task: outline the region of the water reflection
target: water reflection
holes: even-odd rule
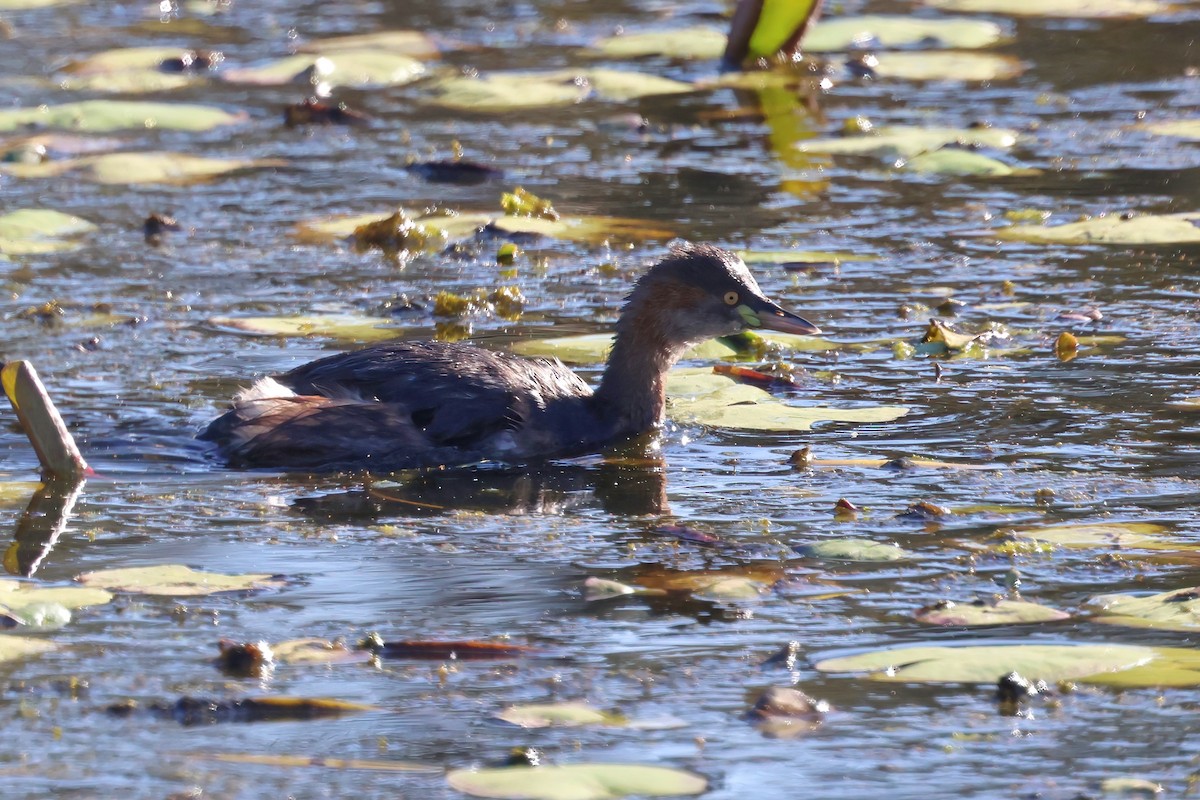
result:
[[[14,540],[4,553],[3,566],[9,574],[30,578],[53,549],[59,537],[70,520],[73,509],[87,481],[54,479],[45,481],[34,493],[26,509],[14,528]]]

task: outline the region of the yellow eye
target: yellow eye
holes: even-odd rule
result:
[[[737,292],[729,291],[724,296],[724,300],[726,304],[730,306],[734,306],[738,304],[739,300],[739,296]]]

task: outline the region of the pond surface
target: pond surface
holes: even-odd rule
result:
[[[27,633],[61,649],[1,667],[4,797],[456,797],[440,770],[503,763],[512,747],[539,747],[544,763],[631,762],[686,768],[709,778],[708,798],[1081,797],[1111,777],[1142,777],[1182,796],[1195,790],[1198,688],[1082,686],[1031,702],[1020,716],[1000,714],[991,684],[886,682],[813,669],[823,658],[914,644],[1110,643],[1193,648],[1197,633],[1097,624],[1083,603],[1098,593],[1162,593],[1200,584],[1200,423],[1185,399],[1200,394],[1200,244],[1039,244],[997,239],[992,230],[1040,220],[1200,210],[1200,139],[1159,135],[1145,125],[1195,117],[1200,104],[1200,6],[1187,1],[1127,19],[966,15],[887,0],[835,3],[827,17],[880,13],[996,21],[1005,37],[988,51],[1019,59],[1021,75],[994,81],[855,79],[831,53],[828,89],[718,89],[503,112],[453,110],[433,102],[432,82],[444,73],[595,66],[579,48],[611,33],[722,24],[723,2],[472,3],[333,0],[322,3],[249,2],[168,9],[126,1],[0,12],[0,93],[6,108],[106,97],[213,104],[246,118],[206,132],[116,131],[114,148],[287,161],[190,185],[96,183],[77,173],[41,178],[0,175],[0,212],[49,207],[95,223],[71,251],[15,255],[0,264],[3,358],[35,362],[99,476],[87,482],[55,547],[4,564],[52,587],[90,570],[177,563],[214,572],[284,574],[283,588],[193,598],[121,594],[56,631]],[[209,322],[214,316],[389,315],[404,338],[469,334],[486,345],[608,329],[632,277],[666,250],[663,234],[629,242],[526,241],[512,269],[495,265],[495,240],[401,261],[339,243],[302,243],[293,226],[312,218],[433,207],[497,212],[500,193],[519,185],[553,201],[560,212],[635,218],[680,237],[754,251],[823,250],[865,257],[790,266],[785,256],[752,265],[766,294],[820,324],[837,347],[781,355],[798,370],[788,404],[909,407],[894,423],[836,424],[783,435],[669,424],[651,458],[590,459],[523,472],[484,470],[383,489],[410,502],[366,498],[362,476],[301,477],[226,471],[193,436],[250,380],[356,344],[352,338],[247,336]],[[226,70],[288,56],[297,41],[405,28],[434,34],[445,48],[424,79],[401,86],[335,89],[333,97],[372,117],[361,127],[283,127],[282,107],[305,98],[304,85],[263,86],[206,79],[144,96],[60,87],[65,62],[118,47],[161,45],[221,49]],[[895,167],[896,156],[803,153],[798,143],[837,134],[859,115],[872,124],[1014,128],[1017,145],[988,155],[1033,172],[993,178],[916,173]],[[536,647],[536,656],[492,661],[385,660],[375,665],[279,666],[267,678],[232,678],[213,667],[218,640],[358,639],[373,631],[387,640],[498,640]],[[186,726],[142,712],[116,717],[111,705],[263,696],[332,697],[380,709],[336,719]],[[1165,551],[1113,544],[995,552],[998,531],[1083,522],[1158,524],[1173,544]],[[1060,622],[946,628],[916,622],[918,608],[1015,593],[1075,615]],[[586,602],[587,577],[661,586],[664,576],[704,571],[752,578],[763,594],[750,600],[683,592]],[[823,724],[799,737],[769,736],[743,717],[764,688],[793,685],[833,705]],[[491,719],[508,704],[572,701],[671,726],[521,729]],[[434,295],[517,285],[526,299],[521,317],[435,318]],[[456,141],[468,159],[504,170],[504,179],[477,185],[433,184],[405,169],[408,160],[452,159]],[[908,560],[873,564],[802,557],[792,547],[848,537],[900,545]],[[973,334],[993,323],[1012,338],[947,356],[914,351],[932,315]],[[424,763],[429,773],[224,763],[217,753]],[[0,479],[34,481],[38,462],[13,418],[0,425]],[[599,59],[598,64],[687,81],[714,77],[715,61]],[[143,242],[142,221],[153,212],[173,214],[184,228],[155,248]],[[718,548],[655,531],[673,523],[719,536]],[[948,507],[950,515],[917,521],[897,515],[920,500]],[[16,531],[28,492],[0,504],[0,525]],[[761,663],[791,640],[801,649],[794,669]],[[1064,330],[1081,337],[1078,357],[1062,362],[1053,345]],[[880,463],[909,456],[951,462],[938,468]],[[59,318],[21,314],[53,300],[65,309]],[[818,461],[806,468],[788,459],[806,445]],[[856,517],[834,514],[841,497],[860,507]],[[1097,308],[1102,318],[1059,317]],[[99,303],[118,321],[94,319]]]

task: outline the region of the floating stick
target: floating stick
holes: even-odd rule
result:
[[[43,470],[48,476],[76,480],[92,473],[60,415],[51,400],[32,365],[26,361],[16,361],[5,365],[0,372],[0,381],[23,429],[37,454]]]

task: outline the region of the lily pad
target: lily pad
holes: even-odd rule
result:
[[[64,238],[97,230],[97,226],[78,217],[49,209],[21,209],[0,216],[0,254],[16,255],[74,249],[80,245]]]
[[[1124,215],[1107,215],[1072,223],[1052,226],[1036,225],[1019,225],[996,230],[993,235],[1003,240],[1051,244],[1085,244],[1096,243],[1118,245],[1169,245],[1200,242],[1200,211],[1164,215],[1143,215],[1128,217]]]
[[[928,6],[956,12],[1030,16],[1076,18],[1141,17],[1163,13],[1169,10],[1170,6],[1158,0],[925,0]]]
[[[205,72],[170,72],[162,69],[160,64],[169,59],[178,59],[188,50],[180,47],[147,46],[109,50],[76,60],[67,65],[58,81],[63,89],[129,93],[167,91],[198,82]]]
[[[894,562],[910,558],[910,553],[897,545],[856,538],[847,538],[821,541],[796,547],[797,552],[808,557],[829,560],[861,562]]]
[[[468,111],[484,111],[493,112],[544,107],[573,105],[595,95],[607,100],[626,101],[648,96],[696,92],[694,85],[652,75],[605,69],[580,70],[563,70],[548,72],[498,72],[480,76],[455,76],[442,79],[433,85],[435,102],[445,107]]]
[[[673,370],[668,377],[669,416],[679,422],[743,430],[794,432],[808,430],[817,422],[884,423],[894,421],[907,413],[909,408],[900,406],[870,406],[854,408],[808,407],[788,405],[764,390],[734,381],[705,369]]]
[[[887,15],[864,15],[821,19],[805,35],[802,48],[807,52],[820,53],[850,50],[857,45],[874,43],[888,49],[904,47],[933,45],[940,48],[967,49],[985,48],[998,43],[1003,39],[1003,30],[1000,25],[987,21],[958,18]]]
[[[1099,607],[1103,613],[1093,617],[1093,621],[1107,624],[1180,631],[1200,631],[1200,587],[1190,587],[1148,596],[1117,594],[1098,595],[1088,600],[1088,605]]]
[[[1137,670],[1133,677],[1145,686],[1159,685],[1158,680],[1172,681],[1169,685],[1188,685],[1175,682],[1186,678],[1193,683],[1200,683],[1200,654],[1181,648],[1157,648],[1128,645],[1008,645],[917,647],[895,648],[820,661],[814,666],[818,671],[829,673],[865,673],[870,680],[897,682],[950,683],[993,683],[1001,676],[1014,671],[1033,681],[1085,680],[1090,683],[1129,685],[1130,675],[1121,676],[1123,672]],[[1156,680],[1155,669],[1162,673]]]
[[[902,51],[878,54],[871,68],[875,78],[915,81],[987,82],[1009,80],[1022,74],[1027,66],[1019,59],[1009,55],[968,51]]]
[[[877,256],[841,251],[768,250],[738,250],[737,254],[747,264],[759,263],[764,264],[814,264],[874,261]]]
[[[585,703],[566,702],[554,704],[540,704],[511,706],[494,715],[498,719],[523,728],[574,727],[590,725],[620,726],[625,724],[625,718],[593,708]]]
[[[57,6],[77,4],[83,0],[0,0],[0,10],[9,11],[30,10]]]
[[[370,49],[358,50],[341,50],[321,55],[313,54],[300,54],[291,56],[256,67],[226,70],[221,75],[227,81],[260,85],[285,85],[305,80],[330,86],[368,87],[373,86],[397,86],[410,83],[423,75],[426,69],[421,62],[405,55]]]
[[[1166,530],[1163,526],[1151,523],[1086,523],[1082,524],[1020,528],[1005,533],[1017,539],[1075,549],[1104,548],[1108,549],[1117,548],[1137,547],[1155,543],[1153,539]]]
[[[297,48],[300,52],[328,54],[349,51],[374,51],[405,55],[416,59],[435,58],[440,55],[441,49],[436,42],[423,32],[401,29],[312,40],[302,44]]]
[[[1147,124],[1141,127],[1155,134],[1170,136],[1195,141],[1200,141],[1200,118],[1164,122]]]
[[[707,779],[693,773],[664,767],[614,763],[610,764],[583,764],[529,767],[523,766],[477,770],[453,770],[446,775],[449,785],[456,790],[476,797],[507,798],[514,800],[614,800],[632,795],[647,797],[698,795],[708,789]]]
[[[55,604],[67,609],[76,609],[94,605],[102,605],[111,601],[113,597],[111,593],[100,588],[78,587],[43,587],[28,583],[5,579],[0,579],[0,606],[13,610],[37,604]]]
[[[71,103],[0,110],[0,131],[11,131],[27,127],[99,132],[156,128],[196,132],[241,122],[247,117],[243,114],[234,114],[212,106],[119,100],[90,100]]]
[[[285,582],[278,577],[267,574],[232,575],[195,571],[185,565],[162,565],[95,571],[82,574],[75,579],[88,586],[149,595],[196,596],[235,591],[246,591],[283,586]]]
[[[271,645],[271,651],[276,662],[289,665],[312,664],[332,664],[363,663],[371,660],[372,654],[365,650],[354,650],[327,640],[314,638],[291,640]]]
[[[726,47],[727,37],[722,30],[708,26],[690,26],[682,28],[647,30],[608,37],[598,40],[589,48],[593,53],[617,60],[625,61],[650,56],[661,56],[679,60],[713,60],[721,57]]]
[[[39,639],[10,635],[2,635],[0,639],[0,662],[12,661],[57,649],[56,645],[51,642]]]
[[[394,326],[394,320],[380,317],[362,317],[345,314],[287,317],[211,317],[206,324],[220,331],[261,336],[292,337],[324,337],[347,341],[366,342],[382,341],[395,338],[401,334],[403,330]]]
[[[33,493],[42,487],[42,483],[35,481],[5,481],[0,481],[0,506],[5,506],[28,503]]]
[[[53,177],[66,172],[80,171],[85,178],[102,184],[123,185],[162,183],[167,184],[185,184],[202,182],[230,172],[260,168],[286,166],[287,162],[280,159],[216,159],[169,152],[143,152],[139,153],[115,153],[84,157],[71,160],[49,161],[38,164],[0,164],[0,172],[23,178]]]
[[[920,154],[904,162],[902,168],[906,171],[927,174],[955,176],[1002,177],[1017,174],[1033,174],[1036,170],[1015,168],[999,160],[977,152],[951,147]]]
[[[605,362],[612,347],[613,335],[605,333],[523,340],[513,344],[512,349],[518,354],[530,357],[554,357],[570,364],[596,364]],[[837,343],[818,337],[778,334],[770,332],[755,332],[763,341],[794,351],[822,351],[839,348]],[[711,360],[735,358],[743,353],[737,348],[723,340],[715,339],[698,344],[685,352],[683,359]]]
[[[978,600],[970,603],[943,602],[922,609],[916,613],[916,620],[927,624],[946,626],[980,626],[1004,624],[1033,623],[1067,619],[1071,616],[1064,612],[1034,603],[1018,600],[1000,599],[993,601]]]
[[[944,127],[884,126],[865,133],[851,136],[806,140],[797,145],[802,151],[838,154],[862,155],[875,154],[890,158],[911,158],[922,153],[933,151],[949,144],[956,144],[965,148],[984,147],[1007,149],[1016,143],[1019,134],[1014,130],[998,128],[977,128],[963,129]]]
[[[591,576],[584,581],[584,599],[589,602],[612,599],[618,597],[641,594],[661,594],[665,592],[645,589],[641,587],[633,586],[616,581],[598,578]]]
[[[347,759],[307,756],[223,753],[192,753],[193,757],[210,759],[228,763],[247,764],[278,767],[315,767],[323,769],[346,770],[366,770],[370,771],[439,774],[444,770],[439,766],[409,762],[360,759]]]

